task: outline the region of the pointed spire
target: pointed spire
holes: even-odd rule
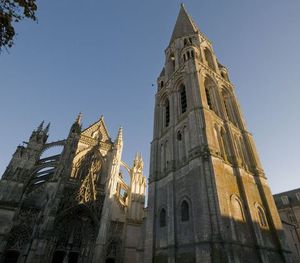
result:
[[[80,126],[82,118],[82,113],[80,112],[77,117],[75,122],[79,124]]]
[[[40,126],[38,126],[36,131],[39,132],[41,132],[43,128],[44,123],[44,119],[39,125]]]
[[[44,133],[47,134],[49,130],[50,126],[50,122],[49,122],[44,130]]]
[[[181,4],[181,6],[176,22],[170,41],[170,44],[176,39],[184,36],[193,34],[197,32],[199,30],[188,14],[183,4]]]
[[[143,162],[142,156],[140,152],[137,152],[135,156],[135,158],[133,164],[134,168],[139,169],[137,170],[142,171],[144,163]]]
[[[115,144],[119,144],[122,143],[123,139],[123,130],[121,126],[118,131],[118,133],[117,137],[115,141]]]

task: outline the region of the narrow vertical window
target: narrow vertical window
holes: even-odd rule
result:
[[[160,227],[165,227],[166,225],[166,212],[164,208],[163,208],[160,213],[160,219],[159,217]]]
[[[181,205],[181,221],[188,221],[189,219],[189,206],[187,202],[188,201],[183,201]]]
[[[164,82],[162,80],[160,83],[160,87],[163,88],[164,86]]]
[[[257,207],[257,211],[258,215],[259,223],[261,227],[267,227],[267,222],[264,211],[263,210],[261,207]]]
[[[210,98],[210,93],[207,87],[205,87],[205,91],[206,95],[207,103],[210,110],[213,110],[212,105],[211,96]]]
[[[207,64],[211,69],[215,70],[214,62],[213,57],[211,51],[207,48],[205,48],[204,52],[207,63]]]
[[[229,111],[226,98],[224,94],[223,95],[223,100],[226,114],[228,119],[231,120],[232,120],[230,115],[229,112]]]
[[[191,52],[191,57],[194,58],[195,58],[195,55],[193,49]]]
[[[230,153],[229,146],[227,138],[227,135],[224,129],[222,127],[220,132],[221,136],[221,139],[223,147],[224,147],[225,157],[229,162],[230,160]]]
[[[244,215],[242,207],[240,200],[236,197],[234,197],[233,199],[232,197],[231,203],[232,201],[233,214],[235,219],[240,221],[244,221]]]
[[[181,113],[185,113],[187,109],[187,105],[186,90],[184,85],[181,87],[180,94],[181,109]]]
[[[168,127],[170,122],[170,106],[169,101],[170,100],[166,99],[165,104],[165,127]]]

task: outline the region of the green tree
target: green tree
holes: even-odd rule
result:
[[[36,4],[36,0],[0,0],[0,52],[4,48],[11,48],[14,43],[15,31],[14,27],[14,23],[19,22],[25,18],[28,18],[36,22],[36,12],[37,8]]]

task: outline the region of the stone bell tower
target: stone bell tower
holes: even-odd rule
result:
[[[145,263],[158,262],[289,262],[289,250],[285,247],[281,222],[254,144],[253,137],[247,130],[235,93],[234,87],[229,79],[227,69],[218,62],[211,43],[199,30],[182,5],[168,46],[165,52],[165,65],[157,81],[158,89],[155,97],[154,132],[151,148],[151,157],[149,187],[149,196],[144,259]]]

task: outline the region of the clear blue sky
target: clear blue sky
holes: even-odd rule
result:
[[[179,9],[179,1],[171,1],[153,0],[149,1],[133,0],[124,1],[74,0],[53,0],[49,1],[38,1],[38,23],[29,22],[21,23],[17,26],[16,44],[9,52],[0,54],[0,111],[0,174],[2,174],[18,144],[27,139],[32,131],[41,120],[51,121],[50,141],[65,138],[72,123],[79,111],[84,113],[83,123],[85,127],[94,122],[103,114],[111,136],[115,138],[119,125],[124,127],[124,146],[123,159],[131,164],[136,151],[141,151],[145,161],[145,173],[148,177],[150,142],[152,137],[154,96],[156,88],[151,86],[160,72],[164,61],[164,50],[167,46]],[[300,155],[299,151],[300,109],[300,53],[299,49],[300,37],[300,2],[295,0],[254,0],[250,1],[230,0],[226,1],[198,0],[184,2],[189,13],[202,31],[212,42],[219,61],[228,67],[231,80],[234,84],[249,130],[253,133],[259,153],[273,193],[300,187],[299,171]]]

